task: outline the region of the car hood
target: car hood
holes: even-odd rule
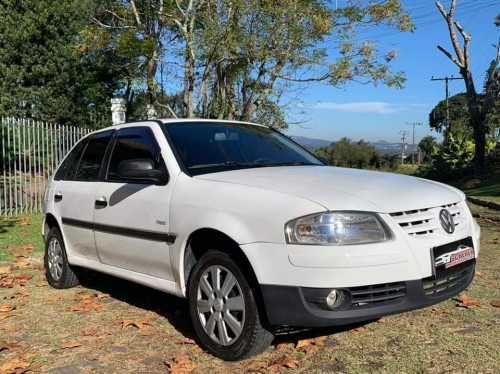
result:
[[[323,166],[283,166],[279,167],[268,167],[227,171],[223,172],[199,175],[194,178],[220,182],[231,183],[275,191],[303,198],[319,204],[328,210],[358,210],[373,211],[381,213],[390,213],[441,206],[455,203],[464,199],[463,193],[452,187],[428,180],[397,174]]]

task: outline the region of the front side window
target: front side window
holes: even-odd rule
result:
[[[154,134],[149,127],[134,127],[128,128],[120,129],[116,136],[116,140],[111,157],[106,180],[111,181],[125,181],[118,174],[118,167],[121,162],[125,160],[138,159],[148,159],[153,160],[157,169],[162,170],[166,170],[161,154],[160,148],[156,141]]]
[[[74,179],[82,181],[98,181],[106,150],[110,141],[113,131],[107,131],[99,133],[90,136],[77,167]],[[68,176],[69,178],[69,171]]]
[[[182,122],[166,124],[166,129],[185,167],[193,174],[198,174],[226,170],[230,168],[259,167],[311,165],[324,165],[316,157],[283,135],[267,127],[237,123],[213,122]]]

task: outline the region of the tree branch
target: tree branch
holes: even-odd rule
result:
[[[455,57],[443,47],[439,45],[436,47],[442,52],[452,61],[460,68],[464,68],[463,67],[459,60]]]

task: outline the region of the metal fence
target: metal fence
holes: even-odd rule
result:
[[[0,117],[0,147],[1,151],[0,168],[0,216],[15,215],[41,211],[44,192],[48,179],[62,159],[77,141],[90,130],[82,128],[65,126],[26,119]]]

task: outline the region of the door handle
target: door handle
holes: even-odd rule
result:
[[[54,196],[54,202],[59,202],[61,201],[63,197],[62,193],[58,192],[60,193],[55,193]]]
[[[102,197],[96,200],[95,201],[95,206],[100,207],[107,207],[108,204],[106,198],[104,197]]]

